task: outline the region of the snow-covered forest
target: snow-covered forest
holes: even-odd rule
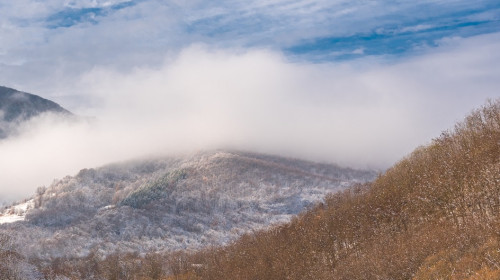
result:
[[[16,251],[26,258],[49,262],[57,258],[84,258],[91,254],[104,258],[111,253],[163,253],[178,250],[192,250],[227,244],[244,234],[270,226],[287,222],[295,215],[321,201],[326,194],[344,189],[354,183],[365,182],[374,178],[375,172],[350,169],[331,165],[257,154],[229,151],[212,151],[177,157],[141,160],[110,165],[95,169],[83,169],[75,176],[68,176],[55,182],[49,187],[40,187],[32,198],[24,202],[6,208],[0,216],[0,221],[11,222],[0,225],[0,234],[10,237],[11,244],[16,247]]]

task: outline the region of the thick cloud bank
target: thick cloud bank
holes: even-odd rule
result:
[[[484,103],[486,99],[499,97],[500,79],[500,34],[465,39],[451,39],[424,55],[393,63],[377,58],[368,57],[348,64],[336,63],[316,64],[287,61],[280,53],[259,49],[250,50],[214,49],[201,45],[190,46],[175,57],[167,57],[160,68],[138,68],[125,73],[100,67],[84,74],[74,88],[92,101],[81,107],[70,108],[80,114],[95,116],[95,120],[76,123],[58,120],[46,115],[27,124],[20,136],[0,142],[0,196],[4,201],[28,197],[38,186],[49,184],[53,179],[76,173],[80,169],[142,156],[196,151],[200,149],[231,148],[278,154],[359,167],[386,168],[419,145],[425,144],[458,121],[474,108]]]

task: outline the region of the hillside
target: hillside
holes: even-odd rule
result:
[[[166,252],[183,249],[194,250],[213,245],[223,245],[246,233],[269,226],[290,221],[291,217],[322,200],[326,194],[343,189],[356,182],[365,182],[374,178],[375,172],[350,169],[328,164],[320,164],[287,158],[232,151],[214,151],[182,156],[134,161],[106,166],[102,168],[81,170],[77,175],[63,178],[47,188],[39,188],[36,195],[25,202],[5,209],[0,216],[5,223],[0,225],[0,233],[10,236],[17,252],[24,256],[46,261],[56,258],[84,257],[90,254],[105,256],[114,252]]]
[[[368,179],[373,173],[264,155],[224,151],[208,152],[182,157],[132,162],[81,171],[77,176],[64,178],[47,189],[41,189],[31,202],[34,208],[26,212],[26,220],[1,226],[0,255],[26,279],[372,279],[500,279],[500,100],[496,100],[473,112],[452,130],[444,132],[427,146],[420,147],[370,183],[358,182]],[[327,192],[357,181],[356,185],[339,192],[332,192],[321,202],[313,202]],[[0,272],[13,274],[13,270],[0,265]],[[23,232],[23,236],[15,236],[12,232]],[[167,244],[171,250],[163,250]]]
[[[39,96],[23,92],[10,88],[0,86],[0,139],[5,138],[14,131],[17,125],[34,117],[43,113],[54,113],[58,114],[71,115],[71,113],[57,104],[49,100],[39,97]]]
[[[245,236],[230,246],[181,256],[182,264],[170,262],[169,270],[180,279],[500,279],[500,100],[496,100],[471,114],[452,131],[445,132],[428,146],[420,147],[370,184],[359,185],[348,190],[329,196],[324,203],[294,219],[291,223]]]

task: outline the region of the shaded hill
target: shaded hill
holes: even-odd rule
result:
[[[43,113],[54,113],[67,115],[71,115],[71,113],[56,103],[53,102],[35,95],[23,92],[10,88],[0,86],[0,139],[7,137],[12,130],[21,122],[28,120]]]
[[[11,223],[0,225],[0,232],[13,237],[13,243],[18,245],[17,251],[25,256],[46,260],[58,257],[70,258],[87,256],[92,253],[104,256],[114,252],[166,252],[183,249],[194,250],[213,245],[223,245],[247,232],[290,221],[291,217],[322,200],[326,194],[344,189],[354,183],[372,180],[376,172],[350,169],[328,164],[321,164],[279,157],[231,151],[215,151],[183,156],[137,161],[111,165],[95,169],[84,169],[75,176],[63,178],[47,188],[39,188],[36,196],[24,203],[8,208],[0,215],[0,219]],[[16,219],[10,218],[17,213]]]

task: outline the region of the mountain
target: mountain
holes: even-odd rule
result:
[[[139,160],[82,170],[76,175],[57,180],[47,188],[39,188],[32,198],[5,209],[0,216],[0,278],[5,279],[415,279],[500,279],[500,99],[488,103],[426,146],[420,147],[378,177],[371,172],[274,156],[235,151],[213,151],[173,157]]]
[[[8,137],[16,127],[20,123],[28,120],[43,113],[53,113],[67,115],[72,115],[69,111],[63,108],[58,104],[51,101],[35,95],[23,92],[10,88],[0,86],[0,139]]]
[[[301,214],[289,223],[243,236],[236,242],[227,247],[205,250],[192,254],[167,255],[159,258],[168,264],[162,273],[170,275],[171,279],[412,279],[416,280],[433,279],[500,279],[500,98],[472,113],[452,131],[446,131],[429,145],[419,148],[396,164],[372,183],[364,184],[328,196],[323,203]],[[137,269],[136,275],[149,274],[148,270]],[[153,265],[151,260],[135,257],[146,264]]]
[[[174,157],[140,160],[110,165],[94,169],[84,169],[74,176],[68,176],[55,182],[47,188],[39,188],[36,195],[22,203],[7,208],[0,215],[0,234],[8,235],[20,254],[29,258],[47,261],[56,258],[67,258],[84,257],[94,253],[103,256],[116,252],[170,252],[176,250],[196,250],[210,246],[227,244],[245,233],[289,221],[295,215],[323,200],[326,194],[344,189],[356,182],[364,182],[374,179],[376,172],[343,168],[330,164],[323,164],[288,158],[244,152],[220,150]]]
[[[406,279],[419,280],[436,279],[497,280],[500,276],[500,98],[474,111],[452,130],[444,132],[429,144],[418,148],[373,181],[354,185],[342,191],[329,194],[323,201],[293,217],[291,221],[249,232],[224,246],[203,248],[197,251],[155,252],[140,254],[117,252],[103,256],[96,251],[84,257],[54,259],[47,263],[37,263],[35,259],[23,266],[25,275],[32,275],[37,268],[43,279],[141,279],[311,279]],[[278,171],[273,165],[289,160],[266,160],[269,177]],[[294,174],[304,176],[314,169],[307,169]],[[267,157],[258,155],[250,158],[252,162]],[[327,173],[318,172],[316,178],[323,178]],[[165,180],[176,180],[176,175]]]

